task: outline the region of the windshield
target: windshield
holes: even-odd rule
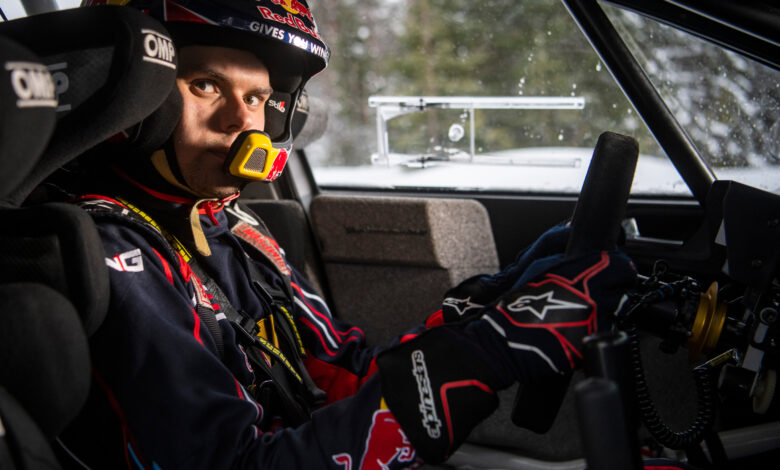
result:
[[[522,1],[496,0],[476,2],[465,0],[376,0],[368,1],[328,0],[315,3],[323,36],[329,39],[334,52],[329,68],[309,84],[310,95],[324,99],[330,108],[328,132],[306,150],[318,184],[330,186],[423,187],[530,192],[578,193],[598,137],[605,129],[633,136],[639,141],[641,154],[633,193],[690,195],[687,187],[562,4],[545,0]],[[422,98],[467,102],[494,99],[508,103],[515,99],[570,100],[574,106],[502,107],[439,105],[411,108],[385,119],[381,116],[396,100]]]
[[[735,180],[780,194],[780,72],[691,35],[634,13],[604,4],[605,11],[681,125],[695,144],[701,155],[719,179]]]

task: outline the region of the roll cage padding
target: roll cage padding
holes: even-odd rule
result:
[[[9,468],[32,468],[28,453],[33,452],[36,465],[45,461],[47,468],[58,468],[46,447],[59,432],[70,423],[88,396],[90,375],[87,339],[101,324],[106,315],[109,293],[107,268],[97,229],[88,214],[76,206],[62,203],[44,202],[28,196],[59,168],[104,141],[135,126],[161,108],[175,89],[176,55],[166,30],[155,20],[135,10],[118,7],[97,7],[53,12],[0,23],[0,114],[0,249],[0,330],[4,347],[0,349],[0,389],[9,393],[0,410],[6,433],[0,439],[0,451],[7,449],[13,460]],[[178,120],[158,116],[153,126],[145,126],[167,139]]]
[[[0,200],[4,200],[16,186],[36,164],[54,129],[56,104],[51,76],[39,58],[27,48],[18,43],[0,35]]]
[[[94,146],[139,123],[159,108],[174,89],[176,72],[176,54],[168,33],[158,21],[133,9],[113,6],[102,6],[58,11],[0,23],[0,34],[23,44],[37,54],[53,73],[57,86],[59,105],[55,131],[40,161],[24,179],[16,182],[7,199],[13,205],[20,205],[34,188],[58,168]],[[174,118],[156,125],[170,128],[155,130],[167,138],[176,124]]]
[[[57,291],[71,302],[78,312],[86,334],[91,335],[103,321],[108,307],[108,274],[97,229],[88,214],[76,206],[64,203],[51,203],[43,205],[0,211],[3,223],[0,233],[0,283],[21,282],[34,282],[46,285]]]

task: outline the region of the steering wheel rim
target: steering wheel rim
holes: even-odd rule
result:
[[[571,221],[572,230],[565,253],[567,259],[575,258],[591,252],[614,249],[619,238],[621,222],[625,216],[626,206],[638,159],[638,142],[632,137],[607,131],[599,136]]]

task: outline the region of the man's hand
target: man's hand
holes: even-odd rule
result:
[[[466,318],[474,317],[483,307],[492,303],[508,290],[518,283],[529,266],[536,260],[561,253],[565,250],[571,229],[566,223],[561,223],[546,231],[532,244],[518,254],[514,262],[498,273],[491,275],[482,274],[470,277],[446,292],[442,304],[440,318],[428,321],[428,326],[450,323]]]
[[[529,383],[548,377],[567,374],[579,366],[582,358],[581,343],[585,336],[610,327],[612,315],[619,306],[626,290],[635,282],[636,272],[630,260],[623,253],[604,251],[568,261],[560,254],[534,260],[516,281],[516,285],[491,305],[482,309],[478,318],[472,321],[447,324],[429,329],[419,336],[385,352],[378,359],[383,392],[390,409],[421,456],[429,463],[440,462],[460,445],[474,426],[494,411],[498,403],[496,392],[517,381]]]
[[[540,259],[531,264],[521,278],[521,283],[500,298],[496,305],[485,310],[478,325],[473,326],[475,331],[493,338],[492,342],[486,338],[480,342],[501,346],[496,355],[503,358],[509,377],[527,383],[552,374],[565,375],[578,367],[582,359],[582,339],[591,334],[611,328],[613,315],[619,308],[626,292],[636,281],[636,271],[630,259],[622,253],[605,251],[566,261],[561,254]]]

